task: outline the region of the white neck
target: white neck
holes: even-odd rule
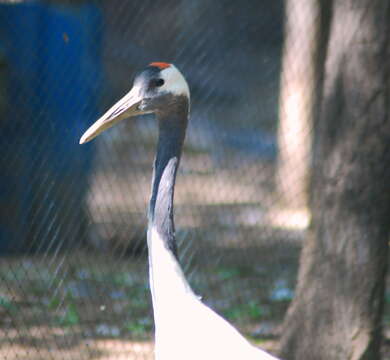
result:
[[[148,230],[149,271],[149,279],[152,296],[156,330],[166,314],[167,316],[177,311],[177,307],[181,304],[185,304],[188,296],[193,297],[195,296],[185,277],[181,267],[174,254],[168,248],[158,231],[151,225]]]

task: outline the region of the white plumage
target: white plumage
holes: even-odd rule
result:
[[[185,278],[180,266],[172,254],[168,252],[157,231],[152,228],[148,233],[150,284],[152,293],[156,332],[155,337],[156,345],[155,350],[156,360],[177,360],[181,359],[192,360],[206,359],[243,360],[277,360],[277,358],[253,346],[228,322],[203,303],[193,292]]]
[[[166,91],[176,96],[185,95],[189,100],[190,96],[189,88],[188,84],[178,69],[171,63],[170,66],[160,71],[160,76],[164,81],[164,85],[160,86],[160,91]]]

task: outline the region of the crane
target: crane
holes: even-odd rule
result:
[[[172,64],[161,62],[155,62],[150,64],[135,77],[132,89],[89,128],[80,139],[80,144],[88,142],[104,131],[125,118],[148,113],[154,113],[158,121],[159,133],[156,155],[153,170],[152,191],[149,204],[147,240],[149,263],[149,277],[155,326],[155,360],[162,360],[253,360],[277,360],[277,358],[252,345],[227,321],[203,303],[190,286],[179,263],[175,239],[174,212],[173,204],[176,175],[179,164],[189,116],[190,96],[188,84],[179,70]]]

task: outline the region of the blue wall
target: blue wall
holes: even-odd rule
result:
[[[0,148],[2,153],[0,161],[1,174],[0,181],[0,253],[12,251],[54,251],[71,246],[79,241],[81,232],[86,224],[84,205],[93,153],[93,144],[80,147],[77,141],[83,132],[99,113],[99,92],[102,86],[103,71],[101,61],[102,16],[99,8],[93,4],[70,6],[49,5],[37,2],[18,4],[0,4],[0,48],[5,56],[6,66],[6,108],[0,119]]]

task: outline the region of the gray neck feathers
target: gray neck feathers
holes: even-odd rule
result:
[[[152,191],[149,208],[149,226],[155,229],[160,235],[166,247],[170,251],[177,257],[177,249],[175,239],[175,231],[173,213],[173,206],[174,190],[176,175],[180,160],[188,119],[188,102],[183,100],[168,111],[164,113],[158,113],[157,117],[159,125],[159,136],[157,148],[157,153],[154,164],[154,169]]]

